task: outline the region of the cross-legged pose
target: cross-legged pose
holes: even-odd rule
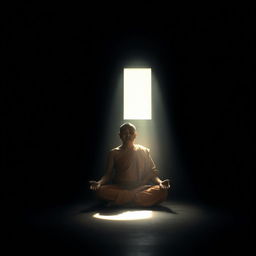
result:
[[[106,171],[105,175],[98,181],[90,181],[90,189],[95,191],[97,196],[101,199],[109,202],[110,204],[115,205],[144,206],[143,207],[156,205],[166,200],[170,186],[170,179],[162,180],[158,177],[158,172],[149,152],[149,149],[143,146],[134,143],[136,136],[136,127],[130,123],[124,123],[120,128],[119,136],[123,144],[113,149],[108,153]]]

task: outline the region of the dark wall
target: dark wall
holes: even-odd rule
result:
[[[5,191],[9,199],[26,206],[46,206],[69,201],[81,196],[87,199],[86,183],[93,175],[93,163],[97,160],[104,134],[104,122],[108,120],[107,107],[111,99],[111,91],[114,87],[113,78],[122,66],[123,61],[133,56],[138,56],[156,67],[165,105],[170,114],[168,122],[174,124],[178,150],[187,175],[198,197],[205,202],[227,204],[233,204],[236,200],[247,201],[251,192],[251,154],[249,149],[252,132],[252,100],[250,73],[252,69],[250,57],[253,47],[251,32],[252,11],[240,9],[216,9],[210,8],[203,11],[187,9],[168,9],[151,5],[146,12],[140,7],[132,11],[132,16],[112,9],[83,9],[72,6],[53,6],[49,8],[34,6],[12,6],[3,18],[5,26],[3,84],[4,91],[1,95],[3,114],[3,132],[2,155],[6,187]]]

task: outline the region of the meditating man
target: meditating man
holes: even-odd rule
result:
[[[150,155],[148,148],[134,143],[136,136],[136,127],[130,123],[124,123],[120,128],[119,136],[123,144],[113,149],[108,153],[106,171],[105,175],[98,181],[89,181],[91,190],[96,191],[96,195],[102,200],[108,201],[112,205],[142,206],[144,207],[156,205],[166,200],[170,186],[169,180],[167,179],[162,181],[158,176],[158,171]]]

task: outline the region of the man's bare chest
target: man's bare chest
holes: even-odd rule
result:
[[[130,165],[136,161],[137,156],[136,151],[120,151],[115,155],[114,162],[115,167],[119,169],[125,169],[129,167],[129,165]]]

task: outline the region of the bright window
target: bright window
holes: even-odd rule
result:
[[[133,119],[137,119],[147,120],[151,119],[151,68],[125,68],[124,71],[124,119],[129,120]]]

